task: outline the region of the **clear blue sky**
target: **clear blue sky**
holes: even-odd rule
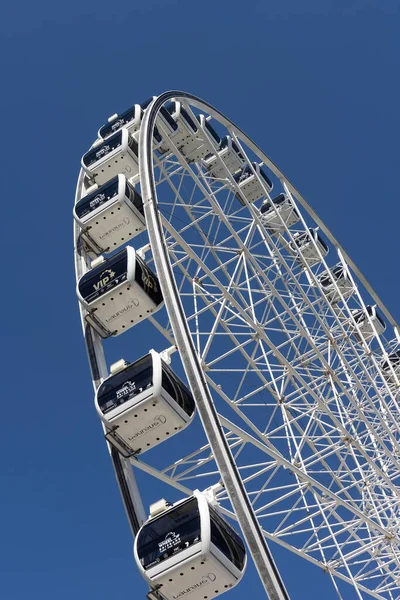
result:
[[[135,0],[64,2],[24,0],[3,5],[0,27],[1,94],[3,193],[2,259],[3,409],[1,431],[0,596],[7,600],[108,600],[118,597],[143,598],[146,588],[135,568],[131,554],[132,542],[94,408],[75,295],[72,248],[72,206],[80,159],[109,115],[168,89],[183,89],[207,99],[235,121],[267,152],[309,201],[369,279],[395,317],[399,318],[398,285],[399,206],[398,175],[400,127],[400,4],[398,0],[315,0],[185,1]],[[292,599],[335,598],[326,576],[289,553],[274,549]],[[250,567],[244,583],[226,597],[231,600],[262,597],[259,581]],[[145,502],[159,498],[164,491],[147,482]],[[147,340],[134,347],[137,355],[147,350]],[[137,344],[133,333],[129,344]]]

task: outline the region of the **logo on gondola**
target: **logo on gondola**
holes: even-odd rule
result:
[[[99,236],[100,241],[101,240],[107,236],[113,233],[122,227],[129,224],[130,223],[130,219],[126,217],[124,217],[121,222],[116,225],[110,229],[108,230],[103,234]]]
[[[113,132],[119,129],[124,125],[124,120],[122,119],[120,119],[114,123],[111,128]]]
[[[104,145],[95,155],[98,160],[100,158],[109,152],[110,152],[111,148],[110,145]]]
[[[136,390],[136,387],[135,382],[134,382],[129,381],[125,382],[123,386],[118,390],[116,392],[117,399],[120,399],[128,395],[132,392]]]
[[[103,202],[106,197],[107,196],[103,193],[100,193],[91,200],[89,205],[91,209],[95,208],[96,207]]]
[[[152,289],[157,292],[158,291],[157,286],[155,279],[151,275],[147,274],[143,271],[142,274],[142,281],[145,287],[149,287],[147,288]]]
[[[161,553],[163,553],[168,550],[171,549],[180,544],[181,538],[180,539],[180,534],[176,534],[175,532],[169,532],[165,537],[165,539],[158,543],[159,551]]]
[[[114,313],[109,317],[104,319],[104,320],[107,324],[118,318],[122,315],[134,308],[137,308],[140,304],[138,299],[137,298],[133,298],[131,302],[121,309],[115,313]]]
[[[95,291],[98,291],[106,286],[116,275],[116,273],[111,269],[105,269],[100,275],[100,279],[97,283],[93,284]]]
[[[217,577],[215,573],[208,573],[204,574],[200,580],[194,584],[184,589],[176,595],[173,596],[173,600],[176,600],[183,597],[188,595],[194,591],[196,591],[202,588],[210,583],[215,582]]]
[[[159,415],[155,417],[154,417],[153,421],[150,424],[136,432],[130,437],[128,437],[128,440],[131,441],[149,432],[155,428],[166,423],[167,419],[164,415]]]

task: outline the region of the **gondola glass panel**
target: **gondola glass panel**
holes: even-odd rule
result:
[[[245,566],[246,554],[245,548],[242,540],[235,530],[228,522],[224,520],[218,512],[209,505],[211,525],[211,543],[223,553],[231,563],[233,563],[241,572]]]
[[[388,355],[388,360],[383,361],[382,366],[384,377],[390,387],[394,391],[399,390],[400,372],[400,350],[398,350],[393,352]]]
[[[138,535],[138,557],[142,566],[146,570],[157,564],[161,563],[171,556],[176,555],[181,551],[201,542],[200,520],[200,516],[197,499],[191,498],[181,503],[176,507],[168,511],[161,516],[154,519],[145,526]]]
[[[200,124],[201,128],[205,129],[213,141],[215,147],[219,147],[220,143],[221,143],[221,139],[218,133],[203,114],[199,115],[197,118]]]

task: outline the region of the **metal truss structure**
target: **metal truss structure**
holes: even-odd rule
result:
[[[130,523],[134,533],[144,516],[131,465],[189,496],[193,489],[212,487],[222,511],[239,522],[248,543],[249,519],[256,518],[263,536],[327,571],[340,597],[342,581],[353,587],[356,596],[390,600],[400,597],[400,474],[400,422],[398,373],[388,357],[400,349],[400,337],[396,323],[337,241],[279,169],[239,128],[210,105],[191,95],[174,91],[162,95],[147,108],[140,132],[140,181],[150,242],[140,250],[157,271],[167,306],[149,319],[149,331],[153,325],[164,337],[170,353],[177,348],[196,401],[207,395],[215,416],[192,425],[198,431],[181,447],[179,439],[165,444],[163,453],[124,460],[114,449],[110,451]],[[205,159],[189,162],[185,145],[178,145],[158,117],[160,107],[172,98],[180,101],[193,120],[200,123],[194,144],[209,148]],[[274,194],[283,193],[290,203],[285,214],[273,202],[269,222],[261,211],[261,198],[249,202],[251,190],[234,177],[233,165],[239,154],[239,169],[247,164],[255,185],[262,189],[262,198],[271,200],[271,192],[255,166],[262,164],[274,186]],[[95,389],[108,374],[102,346],[97,334],[83,322]],[[236,493],[252,515],[243,516],[215,448],[219,431],[241,481]],[[75,228],[77,278],[88,269],[94,252]],[[211,123],[234,142],[238,151],[226,157],[213,144],[205,123]],[[381,335],[366,305],[378,305],[388,327]],[[169,150],[160,155],[152,146],[153,129],[156,123]],[[312,233],[318,230],[325,238],[330,253],[323,252]],[[90,184],[81,172],[77,190],[78,201]],[[369,335],[360,327],[359,311],[366,315]],[[307,251],[297,242],[307,234]],[[340,280],[334,277],[338,264],[344,274]],[[184,317],[185,326],[176,322],[179,310]]]

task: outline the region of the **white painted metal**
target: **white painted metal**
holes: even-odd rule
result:
[[[154,151],[154,166],[146,175],[154,180],[156,191],[146,202],[146,217],[158,207],[161,223],[157,241],[165,247],[161,286],[173,285],[183,309],[191,344],[181,344],[168,314],[162,310],[149,320],[165,336],[168,348],[178,346],[191,386],[203,390],[206,381],[219,415],[214,424],[219,422],[251,506],[266,537],[328,572],[340,597],[348,597],[341,581],[351,585],[356,596],[392,600],[399,596],[400,567],[399,552],[400,420],[398,363],[391,358],[400,349],[400,337],[396,323],[363,276],[304,199],[263,152],[243,132],[213,107],[190,95],[174,91],[162,97],[162,103],[173,97],[196,116],[201,113],[202,132],[206,138],[205,119],[210,117],[220,136],[230,135],[247,163],[262,163],[274,185],[274,194],[286,194],[300,219],[288,223],[275,207],[273,220],[278,229],[268,232],[260,214],[261,199],[243,206],[235,196],[241,191],[231,169],[240,168],[227,162],[211,140],[218,180],[199,162],[189,164],[160,120],[156,122],[170,151],[162,156]],[[214,486],[221,511],[244,523],[243,514],[234,510],[233,499],[221,482],[227,474],[217,466],[210,444],[205,440],[201,446],[187,447],[169,461],[168,441],[161,457],[132,459],[132,465],[189,496],[194,488]],[[144,519],[140,498],[129,464],[114,453],[113,462],[132,530]],[[85,335],[95,388],[108,375],[98,335],[87,326]],[[312,235],[306,252],[293,252],[296,238],[318,227],[330,246],[328,256]],[[77,276],[88,269],[90,251],[75,228]],[[318,278],[339,263],[347,273],[345,289],[333,276],[328,296]],[[394,328],[394,338],[388,325],[384,331],[365,307],[375,303],[389,326]],[[188,352],[200,363],[200,373],[187,368]],[[271,200],[268,188],[255,170],[253,174],[267,199]],[[89,185],[81,175],[76,196],[78,200]],[[354,318],[359,310],[366,311],[368,327]],[[206,432],[213,436],[213,424],[205,423]],[[154,232],[149,232],[154,254]],[[152,256],[157,267],[161,257]],[[141,160],[141,174],[146,168]]]
[[[286,600],[288,596],[253,511],[228,445],[223,435],[211,395],[205,381],[203,371],[192,341],[180,297],[179,291],[175,283],[156,202],[155,187],[151,146],[153,130],[157,112],[168,98],[168,93],[155,100],[144,117],[140,138],[141,183],[146,221],[155,264],[160,278],[160,283],[176,343],[180,351],[183,364],[198,410],[201,420],[222,478],[233,506],[260,577],[270,600]],[[175,152],[180,154],[172,141],[171,145]],[[228,162],[232,159],[226,156]]]

